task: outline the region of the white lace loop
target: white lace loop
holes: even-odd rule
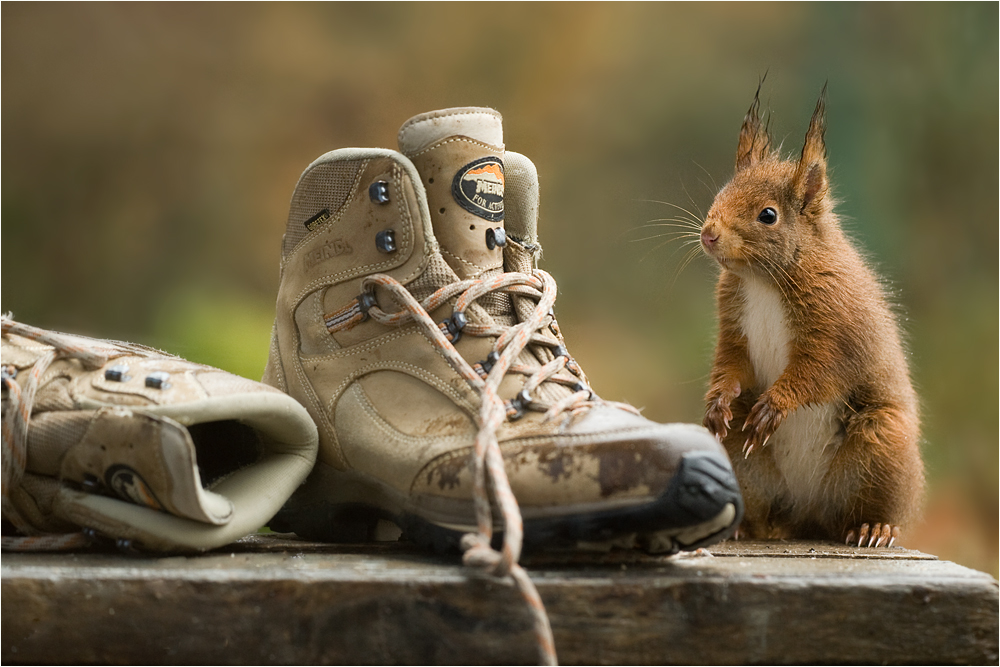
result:
[[[6,314],[2,319],[2,335],[14,334],[53,347],[39,357],[27,373],[27,379],[20,383],[26,373],[17,373],[4,366],[2,384],[7,393],[7,405],[2,418],[2,513],[25,537],[4,536],[0,545],[5,550],[54,550],[75,548],[87,545],[87,540],[82,533],[60,534],[44,534],[24,519],[10,497],[20,485],[24,476],[27,459],[27,443],[32,409],[42,376],[56,358],[73,357],[89,368],[99,368],[107,362],[107,356],[76,343],[58,334],[15,322]]]

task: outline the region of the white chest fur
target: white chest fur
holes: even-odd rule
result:
[[[759,390],[764,390],[775,382],[787,366],[789,358],[790,334],[787,315],[780,293],[775,287],[758,279],[743,279],[742,288],[744,300],[741,322],[742,329],[747,339],[749,357],[754,369]]]
[[[767,444],[783,476],[789,495],[803,509],[821,500],[819,496],[820,483],[828,468],[830,460],[842,438],[838,417],[839,409],[836,403],[806,405],[794,410],[785,420]],[[748,354],[754,370],[758,391],[765,391],[781,376],[788,364],[792,337],[787,311],[776,287],[762,280],[744,279],[742,283],[743,307],[740,325],[747,340]]]

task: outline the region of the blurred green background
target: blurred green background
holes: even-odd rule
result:
[[[789,154],[798,151],[819,90],[829,80],[827,143],[834,187],[846,225],[893,286],[910,342],[913,374],[923,399],[929,490],[924,523],[905,535],[904,544],[998,575],[998,4],[787,4],[82,4],[2,4],[2,308],[23,321],[53,329],[143,342],[256,379],[263,372],[277,283],[279,247],[290,196],[300,172],[323,151],[346,146],[394,147],[397,128],[413,114],[449,106],[490,105],[504,113],[506,147],[531,156],[541,173],[543,266],[560,281],[558,313],[569,343],[604,398],[630,401],[658,421],[700,421],[714,334],[714,266],[701,255],[682,270],[682,243],[649,238],[646,222],[676,214],[664,201],[700,212],[731,174],[738,129],[761,75],[768,72],[761,99],[773,113],[771,132]]]

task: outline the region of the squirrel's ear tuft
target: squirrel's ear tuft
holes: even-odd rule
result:
[[[816,212],[818,204],[822,202],[828,190],[827,169],[825,140],[826,120],[825,116],[827,87],[825,83],[810,122],[799,162],[796,169],[793,182],[795,193],[802,203],[801,212]]]
[[[753,102],[746,115],[740,132],[736,160],[736,172],[744,169],[764,159],[768,154],[770,147],[770,138],[768,134],[767,127],[763,125],[759,113],[759,95],[766,73],[759,83]]]

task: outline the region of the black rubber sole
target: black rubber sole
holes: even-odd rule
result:
[[[672,545],[658,547],[656,552],[665,553],[694,549],[721,541],[732,535],[743,516],[743,505],[738,484],[727,459],[722,455],[709,452],[691,452],[683,457],[678,472],[665,492],[655,501],[646,505],[568,516],[528,520],[524,521],[524,549],[528,551],[555,548],[574,548],[582,544],[608,543],[627,535],[634,535],[641,547],[649,536],[685,532],[718,519],[730,504],[735,508],[733,520],[688,544],[674,540]],[[280,532],[293,532],[305,539],[336,543],[372,542],[379,521],[388,520],[399,526],[404,537],[438,554],[458,553],[463,532],[443,527],[414,514],[396,516],[364,504],[314,504],[305,506],[289,503],[270,521],[270,528]],[[499,546],[503,536],[494,535],[494,546]]]

